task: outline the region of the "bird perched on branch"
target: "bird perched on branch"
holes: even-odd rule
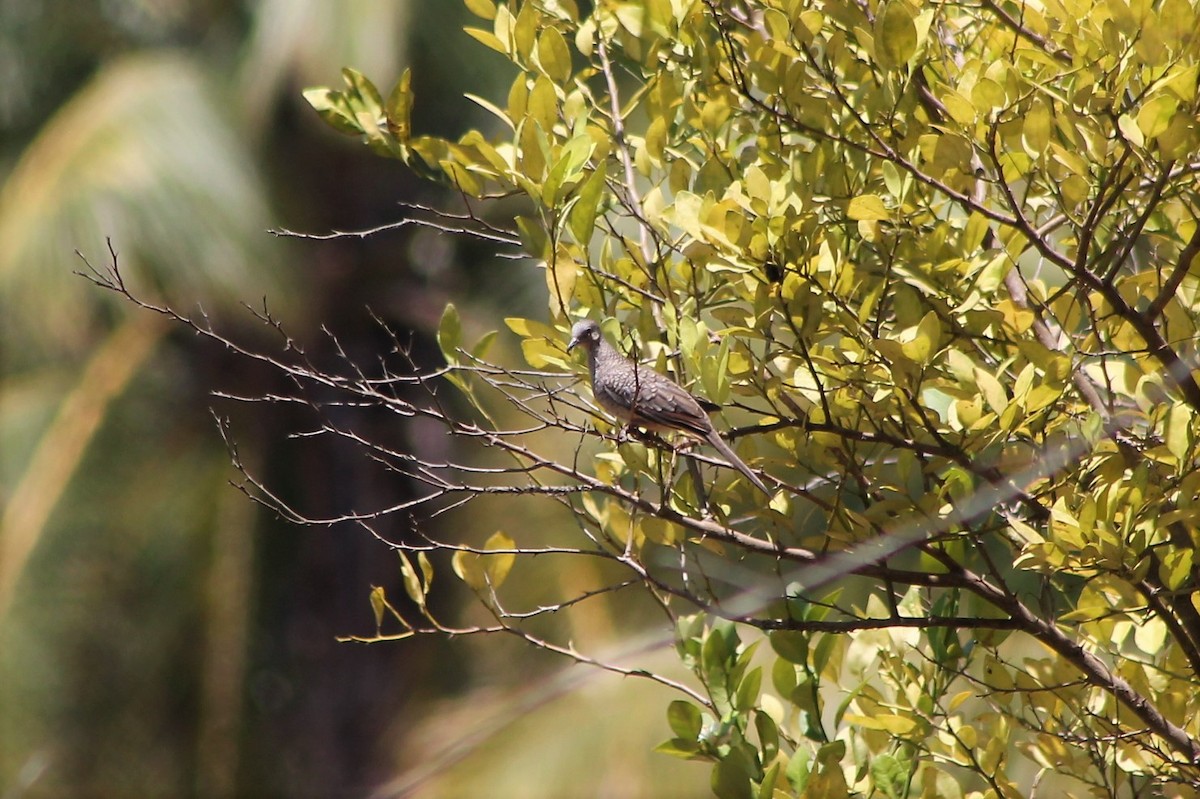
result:
[[[583,320],[574,325],[567,350],[580,346],[587,351],[594,397],[602,408],[623,422],[654,432],[680,432],[706,442],[712,446],[756,487],[767,495],[772,494],[767,487],[733,451],[717,432],[699,400],[686,390],[665,376],[624,356],[605,339],[597,323],[591,320]]]

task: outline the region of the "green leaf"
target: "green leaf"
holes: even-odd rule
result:
[[[731,654],[727,646],[723,635],[714,630],[709,633],[704,642],[702,652],[702,663],[703,671],[710,681],[724,682],[728,674],[728,667]]]
[[[520,214],[515,219],[525,254],[532,258],[545,261],[550,259],[550,240],[545,230],[537,220]]]
[[[690,702],[682,700],[675,700],[669,704],[667,714],[669,726],[679,739],[697,740],[702,729],[703,719],[700,709]]]
[[[757,706],[762,679],[762,667],[756,667],[747,673],[738,685],[734,700],[734,705],[737,710],[746,711],[753,709]]]
[[[815,674],[821,674],[825,668],[835,647],[841,646],[845,642],[845,638],[841,636],[831,635],[822,635],[813,651],[812,664],[812,668]]]
[[[482,360],[486,357],[489,350],[497,335],[497,330],[491,330],[484,334],[475,345],[471,349],[471,354],[475,359]]]
[[[437,332],[437,339],[444,358],[448,364],[453,365],[459,363],[459,355],[458,350],[462,343],[462,336],[461,321],[454,303],[448,303],[442,315]]]
[[[889,0],[877,17],[874,32],[876,61],[887,70],[905,65],[915,53],[918,43],[917,30],[912,12],[905,0]]]
[[[576,201],[572,206],[568,216],[568,227],[575,241],[585,247],[591,240],[599,210],[600,201],[606,185],[605,162],[601,163],[584,182],[579,190]]]
[[[772,684],[779,695],[786,697],[790,695],[797,685],[797,677],[795,665],[787,659],[781,657],[776,660],[772,667]]]
[[[473,197],[478,197],[482,195],[482,184],[478,177],[461,164],[451,160],[442,160],[437,165],[449,179],[451,184],[463,192]]]
[[[568,142],[561,150],[558,158],[549,173],[542,189],[542,201],[548,207],[556,207],[564,194],[564,188],[572,187],[577,180],[583,165],[587,162],[595,148],[595,142],[586,134],[580,134]]]
[[[760,710],[755,713],[755,728],[762,747],[762,756],[763,762],[769,762],[774,759],[779,750],[780,737],[778,728],[773,718],[765,712]]]
[[[742,758],[729,757],[718,762],[714,767],[711,778],[711,787],[714,794],[719,799],[753,799],[753,793],[750,775]]]
[[[785,775],[792,790],[797,796],[804,794],[810,776],[812,763],[812,757],[807,748],[801,746],[796,749],[788,764]]]
[[[799,665],[807,665],[809,637],[806,633],[791,631],[775,631],[769,634],[769,641],[772,648],[780,657],[791,663]]]
[[[767,770],[760,786],[758,794],[758,799],[774,799],[776,794],[775,789],[781,769],[781,763],[777,759]]]
[[[696,759],[700,749],[699,743],[695,739],[675,738],[660,744],[655,747],[654,751],[663,754],[683,759]]]
[[[890,799],[898,799],[905,795],[908,779],[908,767],[896,757],[886,754],[880,754],[871,759],[870,773],[877,789]]]
[[[699,358],[700,376],[700,382],[708,399],[718,405],[724,405],[728,400],[730,385],[730,379],[728,375],[730,336],[723,336],[716,357],[711,356],[711,351]]]

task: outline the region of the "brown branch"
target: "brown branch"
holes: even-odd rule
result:
[[[1200,220],[1197,221],[1192,237],[1180,253],[1179,259],[1159,294],[1144,313],[1147,319],[1153,321],[1161,314],[1189,272],[1193,261],[1200,252]]]
[[[791,619],[744,619],[745,623],[764,630],[782,630],[817,633],[830,633],[841,634],[859,631],[900,628],[915,629],[936,629],[940,628],[963,629],[1027,630],[1023,623],[1011,618],[959,617],[945,617],[933,615],[924,617],[895,616],[884,618],[874,618],[822,621]]]
[[[1050,41],[1045,37],[1027,28],[1002,9],[994,0],[983,0],[983,6],[988,9],[1006,26],[1023,38],[1035,44],[1064,65],[1072,66],[1072,55],[1066,50]]]
[[[1128,708],[1152,731],[1164,739],[1173,749],[1187,758],[1190,764],[1200,763],[1200,742],[1190,736],[1187,731],[1169,721],[1151,702],[1124,679],[1108,668],[1099,658],[1053,624],[1034,613],[1014,596],[1002,590],[949,559],[943,559],[943,565],[956,572],[969,583],[969,590],[995,607],[1004,611],[1010,618],[1019,623],[1033,636],[1080,670],[1088,681],[1106,690]]]

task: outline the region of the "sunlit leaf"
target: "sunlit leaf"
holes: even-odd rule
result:
[[[905,0],[888,0],[877,16],[875,28],[875,46],[877,63],[886,68],[894,68],[905,65],[917,50],[917,31],[912,12]]]
[[[869,220],[885,220],[889,218],[889,214],[881,198],[877,195],[869,194],[857,196],[851,200],[847,209],[847,214],[850,219],[858,221]]]
[[[466,7],[474,14],[484,19],[491,20],[495,18],[496,14],[496,5],[494,0],[464,0]]]

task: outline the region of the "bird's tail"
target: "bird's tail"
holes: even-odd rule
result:
[[[739,471],[757,488],[769,497],[773,494],[767,487],[733,451],[715,429],[708,432],[706,439],[729,463]]]

